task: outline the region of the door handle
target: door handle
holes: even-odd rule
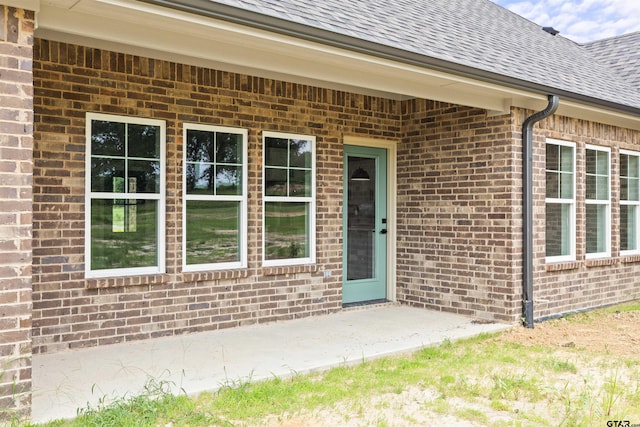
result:
[[[383,229],[379,232],[382,234],[387,234],[387,229]]]

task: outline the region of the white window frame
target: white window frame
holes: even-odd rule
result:
[[[547,138],[545,144],[545,151],[547,145],[555,145],[571,147],[573,150],[573,199],[555,198],[545,198],[545,213],[547,204],[554,204],[569,205],[570,209],[570,218],[571,226],[569,231],[570,247],[570,252],[568,255],[554,256],[546,256],[545,261],[548,263],[575,261],[576,259],[576,186],[576,144],[573,142]],[[546,159],[545,157],[545,182],[546,180]]]
[[[248,245],[247,241],[248,207],[248,133],[247,129],[188,123],[184,123],[183,128],[183,184],[182,188],[183,194],[183,200],[182,257],[182,269],[186,272],[197,272],[202,271],[247,268]],[[191,195],[187,194],[186,166],[187,162],[187,153],[186,144],[188,130],[193,130],[220,133],[229,133],[242,135],[242,195]],[[191,200],[214,201],[235,201],[240,202],[239,234],[240,260],[236,262],[229,262],[194,264],[187,264],[187,202]]]
[[[620,254],[624,256],[640,254],[640,200],[638,201],[623,200],[620,197],[620,206],[636,206],[635,212],[636,230],[636,242],[637,248],[632,250],[621,250]],[[627,150],[620,150],[619,155],[625,155],[638,157],[639,161],[639,170],[640,168],[640,152],[631,151]],[[621,184],[622,178],[620,173],[621,167],[620,166],[619,171],[620,178],[619,181]]]
[[[262,181],[263,185],[262,198],[262,265],[265,267],[315,264],[316,260],[316,173],[316,137],[311,135],[285,133],[277,132],[263,131],[262,136],[263,153],[262,172]],[[266,184],[265,186],[266,174],[266,138],[298,139],[311,141],[312,145],[312,177],[311,181],[312,193],[311,197],[269,196],[265,196]],[[266,260],[266,228],[265,224],[266,216],[266,203],[273,202],[309,203],[309,256],[305,258],[296,258],[272,260]]]
[[[612,160],[611,157],[611,149],[608,147],[596,146],[587,144],[585,147],[584,157],[585,161],[585,253],[586,259],[590,259],[610,257],[611,255],[611,169]],[[587,150],[606,152],[608,155],[608,196],[607,200],[602,200],[588,199],[586,196],[586,179],[587,175],[586,170],[586,166]],[[589,205],[606,205],[605,218],[605,251],[594,253],[587,253],[586,249],[587,233],[590,231],[586,229],[586,207]]]
[[[162,120],[87,112],[86,118],[85,193],[85,278],[100,278],[118,276],[128,276],[154,274],[165,274],[166,262],[166,208],[166,122]],[[92,120],[107,121],[119,123],[158,126],[160,130],[160,180],[158,193],[115,193],[91,192],[91,174]],[[158,253],[157,265],[148,267],[120,268],[91,270],[91,208],[93,199],[126,199],[129,198],[157,201],[157,249]],[[127,194],[132,194],[132,197],[127,197]]]

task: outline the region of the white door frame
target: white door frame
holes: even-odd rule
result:
[[[397,262],[396,253],[396,220],[397,198],[397,141],[377,139],[345,135],[343,138],[343,145],[349,145],[382,148],[387,149],[387,232],[388,236],[387,243],[387,300],[396,302],[396,266]]]

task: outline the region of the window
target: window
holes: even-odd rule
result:
[[[88,113],[86,117],[87,128],[86,173],[86,194],[87,206],[85,212],[86,227],[85,268],[87,277],[104,277],[118,275],[151,274],[164,272],[165,222],[165,125],[164,121]]]
[[[620,249],[622,254],[640,253],[640,245],[639,236],[640,228],[638,227],[640,211],[640,153],[637,153],[621,150],[620,158]]]
[[[586,234],[586,250],[587,258],[609,256],[610,252],[610,168],[610,153],[609,148],[586,146],[586,222],[585,226]]]
[[[247,219],[247,175],[246,171],[247,151],[247,131],[241,129],[185,124],[184,128],[183,229],[183,270],[188,271],[199,271],[209,269],[238,268],[247,266],[247,244],[246,239]]]
[[[276,265],[291,265],[315,262],[315,138],[311,136],[293,135],[263,132],[264,160],[263,183],[263,204],[264,219],[263,226],[263,260],[265,266]]]
[[[546,146],[546,260],[552,262],[575,260],[575,144],[568,142],[548,139]]]

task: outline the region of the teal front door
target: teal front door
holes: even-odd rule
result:
[[[343,230],[343,304],[349,304],[387,299],[387,149],[346,145],[344,149],[345,174],[344,179]]]

